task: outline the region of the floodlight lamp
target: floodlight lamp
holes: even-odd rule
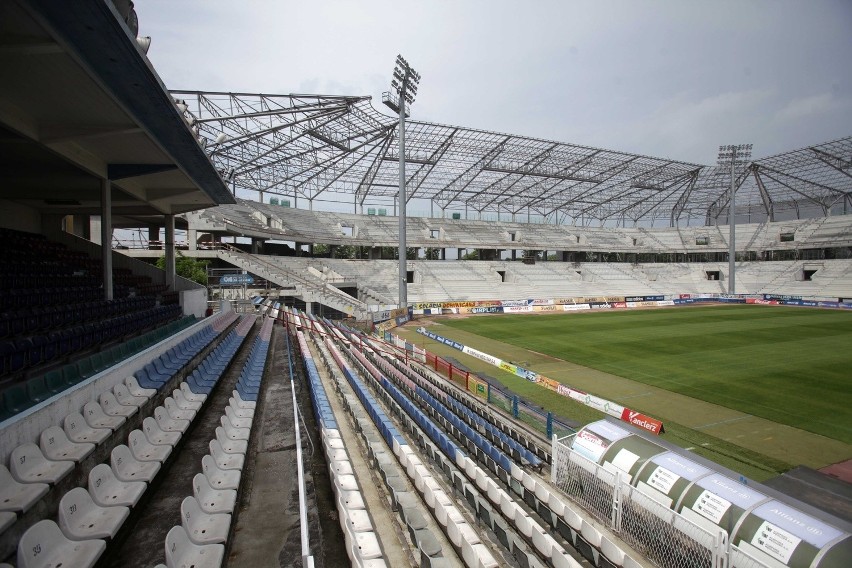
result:
[[[188,110],[188,106],[185,101],[186,100],[175,100],[175,102],[176,106],[181,113],[186,112],[187,108]]]
[[[136,37],[136,41],[141,50],[142,50],[143,54],[147,54],[149,50],[152,41],[150,36],[146,36],[142,37]]]
[[[216,137],[215,142],[216,144],[220,144],[226,141],[228,137],[225,133],[221,133]]]

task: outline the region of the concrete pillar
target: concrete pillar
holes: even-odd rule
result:
[[[154,250],[162,249],[160,241],[161,240],[160,233],[160,228],[157,226],[149,226],[148,231],[149,249]]]
[[[440,260],[446,260],[446,249],[442,247],[440,250]]]
[[[259,254],[259,247],[260,239],[254,238],[254,236],[251,240],[251,250],[252,254]]]
[[[197,250],[197,240],[198,238],[196,229],[188,229],[187,232],[188,250],[192,251]]]
[[[111,208],[112,210],[111,195],[111,182],[107,179],[101,180],[101,213],[100,232],[103,272],[103,278],[104,300],[113,300],[113,276],[112,249],[111,245],[113,232],[112,227]]]
[[[90,241],[96,244],[102,245],[102,226],[101,217],[97,216],[89,216],[89,227]]]
[[[313,302],[307,300],[305,308],[305,312],[309,314],[313,314]]]
[[[517,250],[515,249],[511,249],[511,260],[514,261],[516,260],[516,256]]]
[[[336,258],[337,246],[338,245],[329,245],[329,254],[332,259]]]
[[[175,290],[175,279],[176,270],[175,247],[174,239],[175,223],[175,218],[173,214],[168,214],[164,216],[165,220],[165,276],[167,289],[171,291]]]
[[[88,215],[73,215],[71,224],[72,228],[71,233],[79,237],[89,240],[90,238],[90,221]]]

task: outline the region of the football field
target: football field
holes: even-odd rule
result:
[[[718,305],[698,307],[544,315],[496,315],[433,319],[434,331],[562,382],[663,419],[674,441],[758,478],[767,476],[749,469],[753,464],[767,473],[802,463],[816,468],[852,457],[852,311],[741,305]],[[598,419],[594,412],[523,380],[481,363],[420,336],[415,342],[440,355],[455,357],[475,371],[493,376],[519,394],[548,409],[581,421]]]

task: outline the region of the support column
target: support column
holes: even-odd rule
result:
[[[175,218],[173,214],[168,214],[164,216],[165,220],[165,280],[168,291],[174,291],[175,287],[175,275],[176,271],[175,250],[174,238],[175,224]]]
[[[197,229],[188,229],[187,232],[188,250],[192,251],[197,250]]]
[[[103,278],[104,300],[113,300],[113,284],[112,243],[111,192],[111,182],[107,179],[101,180],[101,245],[103,272]]]

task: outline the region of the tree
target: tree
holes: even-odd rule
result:
[[[479,260],[479,251],[478,249],[474,249],[473,251],[467,252],[462,256],[462,260]]]
[[[202,261],[194,258],[182,256],[179,251],[175,260],[177,275],[195,282],[206,286],[208,282],[207,269],[209,261]],[[156,266],[161,269],[165,270],[165,256],[162,256],[157,259]]]
[[[425,248],[425,260],[440,260],[441,248],[430,248]]]

